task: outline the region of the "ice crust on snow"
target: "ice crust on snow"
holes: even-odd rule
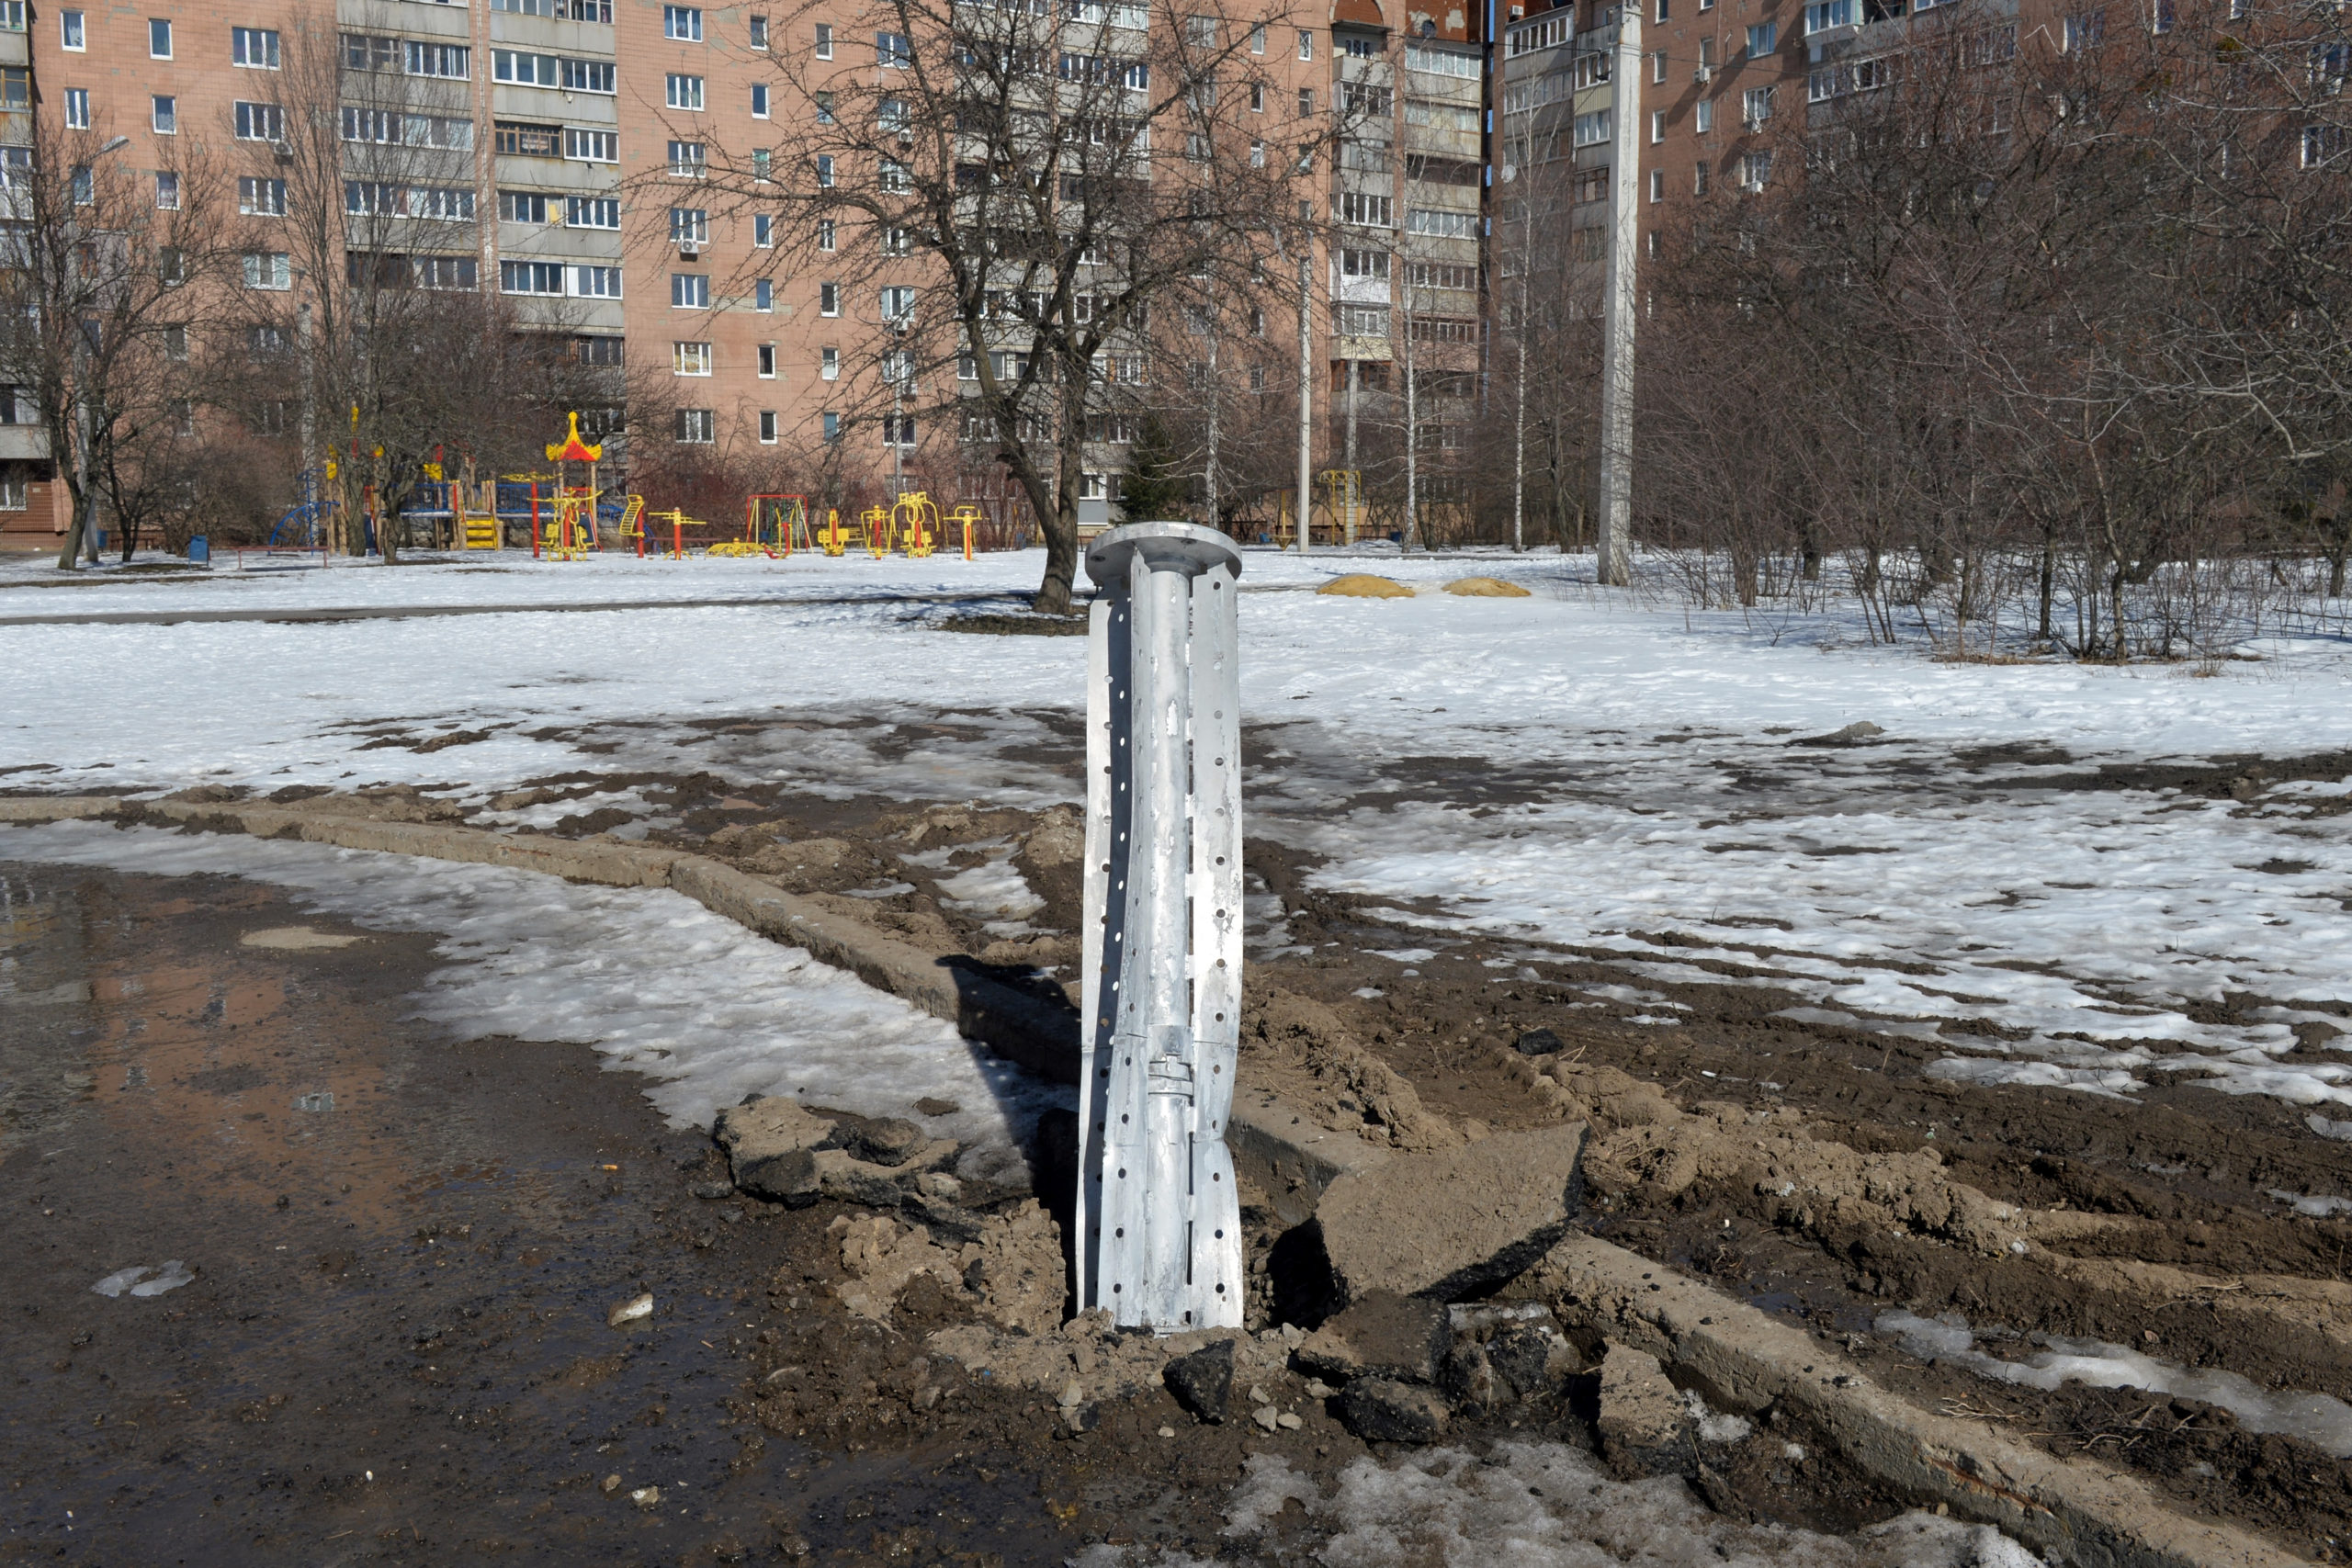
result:
[[[915,1117],[914,1100],[931,1095],[964,1108],[922,1124],[975,1145],[962,1168],[967,1175],[1012,1175],[1038,1113],[1069,1099],[963,1040],[951,1026],[795,949],[777,946],[671,890],[580,886],[535,873],[304,843],[74,823],[0,829],[0,858],[102,866],[160,875],[230,874],[288,888],[308,907],[367,929],[439,932],[445,966],[432,973],[415,998],[416,1011],[468,1043],[500,1036],[590,1045],[613,1067],[643,1075],[649,1100],[676,1126],[708,1126],[717,1111],[752,1094],[786,1094],[863,1114]]]
[[[1931,1320],[1899,1309],[1880,1314],[1877,1331],[1896,1337],[1910,1353],[1930,1361],[1950,1361],[1994,1380],[2048,1391],[2068,1382],[2190,1398],[2228,1410],[2248,1431],[2282,1433],[2304,1440],[2338,1458],[2352,1457],[2352,1405],[2324,1394],[2267,1390],[2236,1373],[2220,1370],[2186,1368],[2149,1357],[2127,1347],[2094,1339],[2035,1335],[2032,1342],[2047,1347],[2015,1361],[1975,1348],[1978,1334],[1955,1314]]]
[[[1254,1555],[1249,1544],[1294,1501],[1328,1535],[1312,1556],[1329,1568],[1419,1568],[1424,1564],[1509,1563],[1513,1568],[2039,1568],[2042,1560],[1994,1529],[1916,1511],[1847,1537],[1734,1522],[1695,1502],[1679,1477],[1616,1482],[1579,1450],[1550,1442],[1501,1442],[1482,1458],[1450,1447],[1424,1450],[1385,1462],[1361,1457],[1341,1472],[1329,1496],[1277,1455],[1253,1454],[1226,1504],[1227,1545],[1216,1562],[1272,1563],[1273,1555]],[[1079,1568],[1206,1568],[1205,1559],[1150,1548],[1096,1545],[1073,1559]]]

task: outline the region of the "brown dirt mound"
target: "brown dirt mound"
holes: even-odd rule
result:
[[[1474,576],[1453,581],[1444,585],[1443,592],[1452,595],[1470,597],[1531,597],[1529,590],[1518,584],[1488,576]]]

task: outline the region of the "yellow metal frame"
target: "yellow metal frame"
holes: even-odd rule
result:
[[[838,509],[829,508],[826,526],[820,537],[824,554],[831,558],[839,558],[844,555],[850,536],[843,532]]]
[[[940,519],[939,510],[923,491],[901,495],[890,510],[890,525],[902,553],[911,558],[926,558],[934,551]]]
[[[969,502],[958,504],[946,521],[960,525],[963,559],[968,561],[974,559],[974,535],[976,526],[986,519],[978,507]]]
[[[891,552],[891,513],[881,507],[873,505],[861,513],[860,521],[864,528],[866,547],[875,559],[886,558]]]

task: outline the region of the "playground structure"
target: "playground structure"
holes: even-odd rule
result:
[[[581,559],[602,547],[596,526],[599,489],[596,471],[603,446],[585,442],[581,435],[577,411],[571,412],[566,439],[545,446],[546,457],[556,466],[548,515],[542,524],[536,482],[533,491],[533,557],[559,559]],[[572,463],[584,463],[589,472],[586,486],[571,485],[569,468]]]
[[[337,508],[337,501],[322,493],[323,481],[333,477],[326,469],[312,468],[301,470],[297,477],[297,502],[275,524],[267,541],[269,547],[311,550],[322,548],[325,518]]]
[[[726,541],[708,546],[707,555],[739,558],[760,554],[772,558],[788,558],[795,548],[805,550],[815,547],[808,526],[807,497],[797,494],[755,494],[746,499],[744,533],[741,541]]]
[[[890,509],[890,523],[899,550],[910,558],[924,558],[933,554],[938,532],[939,512],[925,491],[917,491],[902,494]],[[877,556],[888,554],[887,535],[886,547]]]
[[[1326,513],[1345,545],[1356,545],[1363,515],[1363,506],[1361,471],[1336,468],[1324,471],[1322,477],[1327,491]]]

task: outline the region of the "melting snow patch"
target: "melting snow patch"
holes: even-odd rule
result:
[[[2352,1212],[2352,1199],[2331,1196],[2301,1196],[2280,1190],[2267,1190],[2267,1194],[2278,1201],[2290,1205],[2297,1213],[2317,1218],[2328,1218],[2346,1212]]]
[[[1424,948],[1407,948],[1395,950],[1366,950],[1370,955],[1383,957],[1402,964],[1412,964],[1428,961],[1437,956],[1437,951]]]
[[[2033,1341],[2049,1347],[2019,1360],[2006,1360],[1974,1348],[1975,1334],[1955,1314],[1933,1320],[1894,1310],[1878,1317],[1877,1331],[1896,1337],[1907,1350],[1924,1359],[1950,1361],[1991,1379],[2048,1391],[2068,1381],[2103,1388],[2127,1388],[2197,1400],[2229,1411],[2246,1429],[2258,1433],[2276,1432],[2300,1438],[2338,1458],[2352,1457],[2352,1406],[2327,1395],[2263,1389],[2240,1374],[2220,1370],[2190,1369],[2155,1359],[2123,1346],[2095,1340],[2036,1335]]]
[[[965,1174],[1012,1177],[1023,1168],[1018,1152],[1042,1110],[1068,1103],[1067,1090],[1041,1084],[963,1040],[954,1028],[794,949],[775,945],[671,890],[581,886],[535,873],[295,842],[65,823],[0,830],[0,854],[164,875],[226,873],[291,888],[307,907],[366,928],[439,932],[445,966],[430,975],[415,998],[419,1013],[468,1042],[501,1037],[579,1043],[648,1079],[647,1097],[676,1126],[708,1126],[717,1110],[752,1094],[792,1094],[863,1114],[918,1117],[913,1102],[925,1096],[957,1101],[965,1110],[926,1123],[971,1145]]]
[[[144,1265],[129,1267],[109,1275],[93,1284],[92,1291],[110,1298],[120,1298],[124,1293],[141,1298],[153,1297],[191,1282],[196,1277],[182,1260],[171,1259],[157,1268]]]
[[[1686,1404],[1702,1440],[1712,1444],[1727,1444],[1743,1440],[1754,1430],[1748,1420],[1735,1415],[1725,1415],[1713,1411],[1695,1389],[1684,1391]]]
[[[1402,1568],[1413,1564],[1501,1562],[1515,1568],[1601,1568],[1611,1563],[1665,1568],[2039,1568],[2040,1559],[1991,1528],[1915,1512],[1841,1539],[1781,1527],[1736,1523],[1699,1505],[1678,1477],[1617,1483],[1580,1451],[1555,1444],[1505,1442],[1482,1458],[1452,1449],[1427,1450],[1384,1464],[1363,1457],[1341,1472],[1330,1495],[1276,1455],[1252,1455],[1227,1504],[1228,1544],[1214,1559],[1219,1563],[1267,1563],[1246,1544],[1294,1504],[1330,1532],[1313,1555],[1329,1568]],[[1194,1568],[1204,1560],[1151,1548],[1096,1544],[1072,1559],[1079,1568]]]

